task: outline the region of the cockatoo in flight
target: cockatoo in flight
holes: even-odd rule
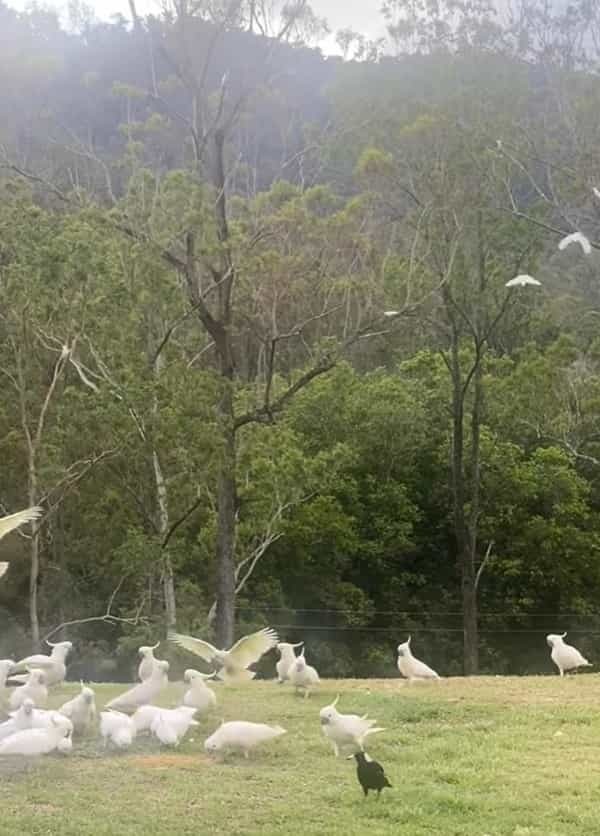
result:
[[[592,249],[589,239],[585,235],[578,231],[568,235],[561,239],[558,246],[559,250],[564,250],[573,243],[578,243],[581,247],[585,255],[591,255]]]
[[[541,286],[541,282],[533,277],[527,274],[519,274],[519,275],[510,280],[506,282],[505,286],[509,288],[515,287],[536,286]]]
[[[0,539],[13,530],[26,523],[39,518],[44,511],[40,506],[35,506],[13,514],[0,518]]]
[[[574,670],[579,667],[590,666],[592,665],[576,648],[563,642],[567,634],[566,632],[561,635],[553,634],[546,635],[546,641],[551,650],[551,659],[557,667],[562,678],[566,671]]]
[[[219,650],[206,641],[189,636],[176,633],[169,634],[169,639],[179,646],[199,656],[209,663],[219,665],[218,677],[226,682],[239,682],[251,680],[256,676],[254,672],[247,670],[249,666],[259,661],[260,658],[278,643],[278,637],[275,631],[270,628],[265,628],[257,632],[244,637],[239,640],[228,650]]]

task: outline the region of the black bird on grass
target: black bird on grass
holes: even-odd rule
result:
[[[368,760],[364,752],[360,751],[349,758],[354,757],[357,763],[357,777],[366,798],[370,789],[376,791],[378,799],[382,789],[386,787],[392,787],[384,772],[384,768],[377,762],[372,760]]]

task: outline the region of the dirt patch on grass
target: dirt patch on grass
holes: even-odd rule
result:
[[[197,756],[185,755],[175,754],[162,754],[143,756],[137,756],[130,758],[130,762],[135,766],[150,769],[169,769],[173,768],[182,769],[196,769],[201,763],[208,763],[207,759]]]

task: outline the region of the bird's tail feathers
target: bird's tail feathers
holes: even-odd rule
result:
[[[380,732],[387,730],[383,727],[372,727],[368,729],[361,735],[360,740],[361,744],[367,736]]]

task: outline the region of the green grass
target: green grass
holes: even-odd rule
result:
[[[77,743],[71,757],[50,756],[32,763],[17,759],[0,760],[0,836],[200,836],[222,834],[287,834],[337,836],[393,834],[397,836],[564,836],[599,833],[600,785],[600,675],[592,674],[568,678],[546,677],[455,679],[409,686],[400,680],[326,681],[309,700],[294,697],[290,689],[271,682],[256,682],[239,689],[217,685],[218,711],[202,719],[201,724],[177,750],[165,750],[148,738],[140,738],[129,752],[105,753],[94,736]],[[335,757],[320,731],[318,710],[341,692],[340,710],[369,714],[388,730],[372,738],[368,752],[383,763],[394,789],[384,791],[379,803],[373,795],[365,801],[356,780],[353,762]],[[289,734],[256,750],[249,760],[232,755],[223,764],[207,758],[202,743],[223,718],[281,723]],[[97,686],[98,702],[101,706],[123,686]],[[66,686],[52,695],[51,705],[57,706],[77,689]],[[173,705],[183,688],[173,684],[162,704]]]

